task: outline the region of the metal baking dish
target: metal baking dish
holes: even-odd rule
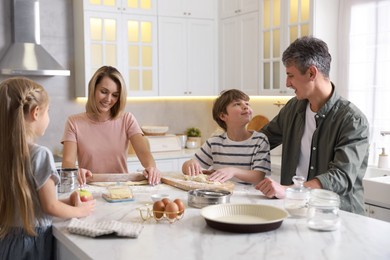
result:
[[[216,190],[202,189],[196,189],[188,192],[188,205],[195,208],[202,208],[209,205],[223,204],[228,203],[230,202],[231,192],[226,190],[220,190],[214,189]]]

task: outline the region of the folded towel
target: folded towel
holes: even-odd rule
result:
[[[113,220],[107,221],[102,221],[97,223],[93,223],[77,219],[78,218],[72,218],[67,228],[69,232],[90,237],[94,237],[111,234],[116,234],[117,236],[126,237],[137,238],[143,228],[143,225],[136,223],[125,223]]]

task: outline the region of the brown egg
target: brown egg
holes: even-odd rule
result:
[[[170,219],[175,219],[177,216],[177,212],[178,214],[179,209],[178,205],[175,202],[171,202],[167,204],[165,208],[165,212],[166,216]]]
[[[153,205],[153,214],[156,219],[160,219],[163,215],[165,210],[165,204],[161,201],[156,201]]]
[[[175,203],[176,203],[179,209],[179,213],[178,214],[179,216],[183,214],[185,209],[185,206],[183,202],[181,202],[183,201],[179,199],[175,199],[174,202]]]
[[[166,207],[167,205],[167,204],[171,202],[168,198],[165,198],[161,200],[164,204]]]

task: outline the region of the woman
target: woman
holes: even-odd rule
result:
[[[64,146],[62,164],[63,168],[75,167],[77,158],[79,170],[79,181],[81,185],[85,184],[87,176],[91,176],[94,173],[123,173],[128,172],[127,165],[127,154],[129,142],[130,141],[141,163],[145,169],[143,173],[148,180],[150,184],[154,185],[160,182],[160,173],[156,166],[154,159],[136,119],[130,112],[124,112],[127,94],[126,88],[123,77],[117,69],[109,66],[103,66],[96,71],[89,83],[89,96],[86,105],[86,112],[70,116],[66,123],[62,142]]]

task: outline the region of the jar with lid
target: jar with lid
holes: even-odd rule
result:
[[[339,210],[340,200],[339,195],[331,191],[326,190],[322,189],[312,189],[310,195],[308,214],[308,221],[307,219],[308,227],[311,229],[322,231],[332,231],[337,229],[340,225]]]
[[[309,199],[310,195],[310,189],[304,187],[305,178],[302,176],[294,176],[293,179],[294,185],[286,189],[286,195],[284,203],[285,208],[289,213],[291,217],[302,218],[307,216],[308,204]]]

